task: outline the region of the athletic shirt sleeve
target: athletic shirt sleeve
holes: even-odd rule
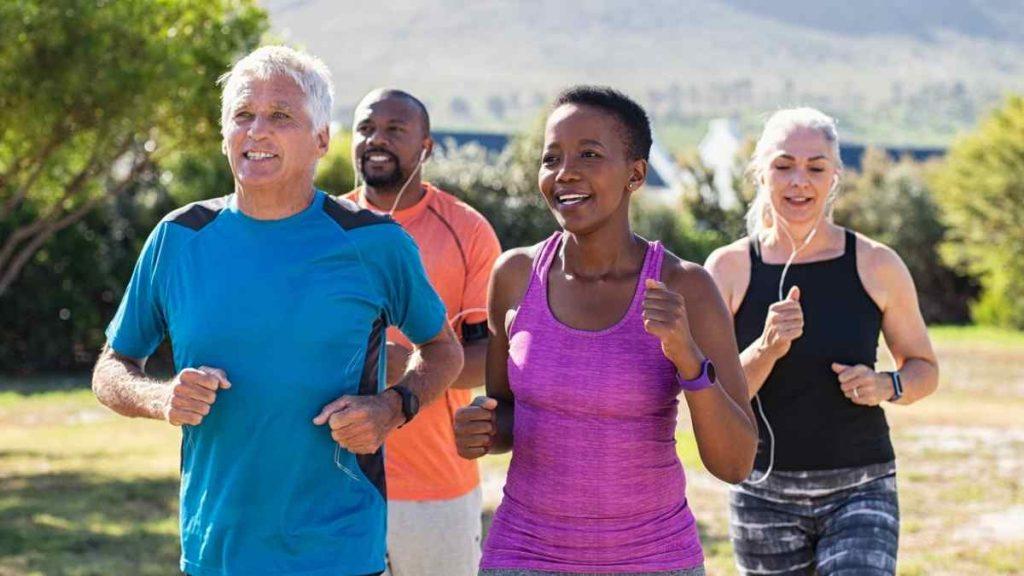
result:
[[[110,347],[118,353],[133,358],[146,358],[153,354],[163,339],[167,329],[163,307],[163,297],[158,275],[163,269],[162,257],[167,235],[167,222],[161,222],[150,234],[139,257],[128,285],[115,316],[106,329],[106,334]]]
[[[387,235],[375,243],[375,249],[369,254],[364,253],[364,260],[383,288],[385,303],[389,324],[396,326],[415,344],[422,344],[434,338],[441,330],[447,320],[444,304],[430,283],[414,240],[399,225],[379,225],[371,228]]]
[[[488,222],[481,218],[473,229],[467,253],[467,274],[462,301],[462,310],[479,309],[483,310],[466,314],[461,320],[460,324],[474,324],[486,322],[487,316],[486,310],[490,275],[497,259],[501,253],[500,243],[493,229]]]

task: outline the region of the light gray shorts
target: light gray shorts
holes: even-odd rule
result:
[[[479,486],[468,494],[451,500],[417,501],[388,501],[388,553],[386,574],[390,576],[473,576],[477,574],[481,553],[481,515],[482,493]]]

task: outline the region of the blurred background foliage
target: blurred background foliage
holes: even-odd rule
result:
[[[0,5],[0,206],[0,373],[79,371],[89,368],[104,340],[103,329],[116,308],[144,238],[163,214],[184,203],[232,192],[232,179],[220,149],[218,77],[241,55],[258,45],[268,29],[267,14],[250,0],[123,0],[118,2],[13,0]],[[983,323],[1024,330],[1024,105],[1024,97],[1011,97],[973,132],[956,141],[946,157],[923,164],[869,149],[858,172],[845,174],[835,221],[890,245],[903,257],[915,279],[925,317],[931,323]],[[438,151],[426,166],[425,177],[473,205],[491,221],[505,249],[537,242],[555,230],[555,222],[535,188],[542,126],[536,120],[523,128],[500,155],[472,145]],[[681,257],[701,263],[714,248],[744,236],[744,211],[754,189],[741,177],[749,145],[737,158],[733,187],[739,191],[739,203],[724,209],[713,186],[714,173],[688,151],[677,159],[687,182],[676,200],[667,202],[641,190],[634,199],[633,220],[637,233],[660,241]],[[337,195],[354,187],[349,133],[341,126],[318,170],[317,186]]]

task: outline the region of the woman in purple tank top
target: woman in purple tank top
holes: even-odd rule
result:
[[[732,483],[743,481],[751,471],[757,438],[729,313],[708,274],[698,265],[684,261],[632,233],[629,223],[629,196],[645,182],[652,133],[644,110],[621,93],[606,88],[576,87],[561,93],[547,121],[539,187],[562,230],[537,246],[510,250],[497,262],[490,284],[487,395],[456,413],[456,439],[460,454],[467,458],[514,450],[502,502],[497,510],[484,549],[480,573],[485,576],[570,574],[703,575],[703,556],[695,522],[685,495],[685,476],[674,443],[679,393],[684,390],[702,460],[713,475]]]

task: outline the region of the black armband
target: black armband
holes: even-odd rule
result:
[[[461,328],[462,339],[463,343],[469,343],[475,341],[486,339],[489,334],[486,320],[483,322],[470,324],[468,323],[463,324]]]

